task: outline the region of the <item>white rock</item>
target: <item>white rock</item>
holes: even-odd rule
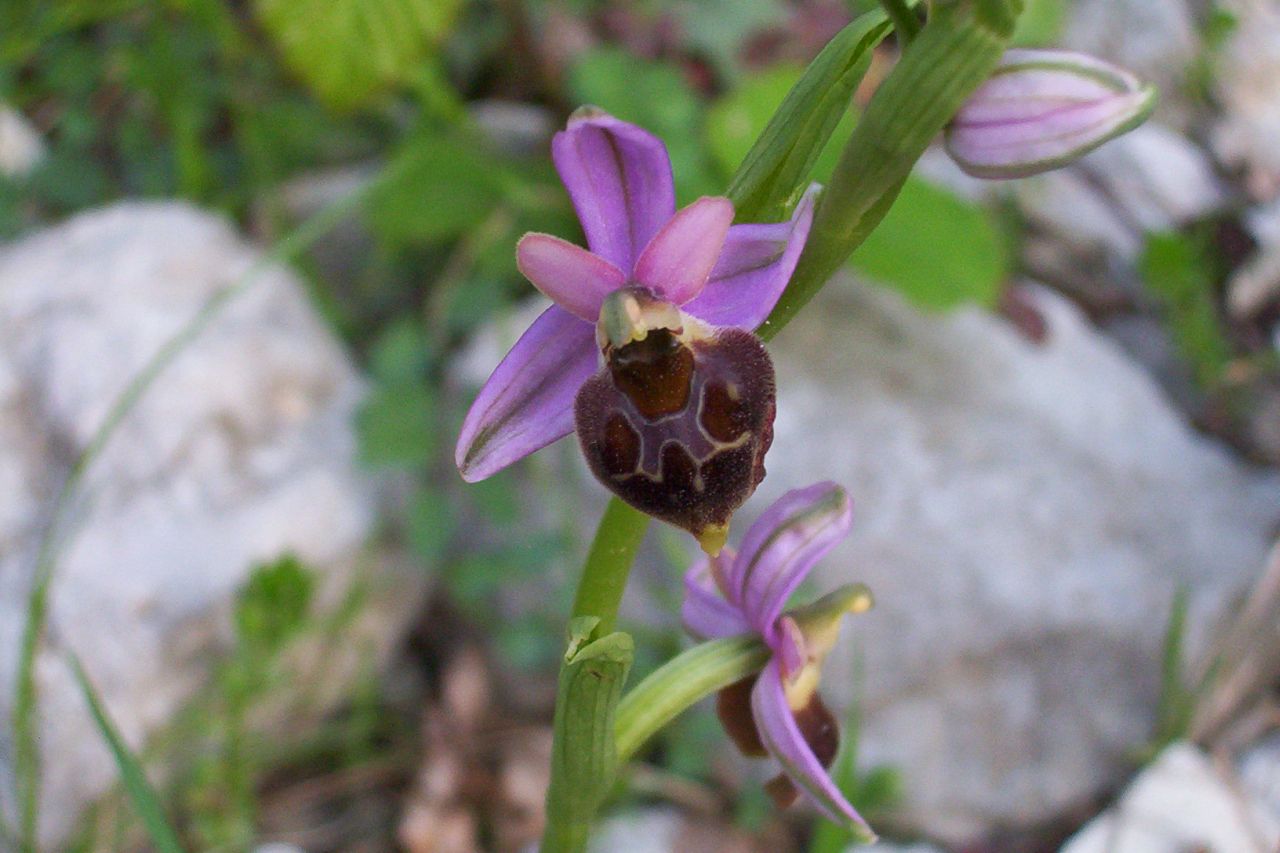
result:
[[[376,490],[356,468],[351,417],[362,387],[342,349],[314,313],[296,276],[274,267],[233,303],[175,360],[124,420],[89,472],[53,578],[46,642],[37,660],[44,770],[41,837],[51,849],[71,826],[80,807],[113,784],[115,768],[94,729],[65,663],[68,649],[79,654],[123,735],[136,747],[171,718],[200,684],[229,637],[231,601],[253,565],[292,551],[320,573],[322,600],[341,598],[358,575],[356,562],[374,521]],[[0,521],[0,718],[10,720],[18,652],[37,538],[48,521],[50,501],[74,454],[86,447],[126,385],[166,341],[208,302],[262,257],[222,220],[183,204],[122,204],[85,214],[0,250]],[[325,659],[326,682],[339,686],[364,651],[384,652],[415,602],[420,582],[362,559],[359,573],[372,592],[370,623],[352,626],[349,645]],[[12,729],[0,726],[0,803],[12,814]]]
[[[1203,850],[1215,853],[1274,853],[1280,843],[1280,820],[1265,814],[1216,771],[1211,761],[1193,745],[1181,743],[1168,747],[1128,788],[1116,805],[1076,834],[1063,848],[1063,853],[1184,853],[1188,850]]]
[[[623,812],[602,820],[593,833],[589,849],[590,853],[676,853],[675,844],[680,833],[683,819],[679,811],[671,808],[651,808],[642,810]]]
[[[1143,246],[1143,239],[1137,228],[1120,216],[1113,201],[1076,168],[1068,168],[1016,182],[1013,189],[1014,196],[1024,214],[1033,222],[1074,247],[1107,251],[1127,259],[1135,258]]]
[[[1161,91],[1160,113],[1182,112],[1182,105],[1177,99],[1185,81],[1186,71],[1201,50],[1193,5],[1187,0],[1163,0],[1154,3],[1141,0],[1078,0],[1068,5],[1069,17],[1061,41],[1061,46],[1090,53],[1128,68],[1159,87]]]
[[[27,174],[37,166],[45,155],[45,145],[39,134],[22,114],[10,107],[0,104],[0,175],[10,178],[18,178]]]
[[[1248,750],[1240,761],[1240,773],[1242,786],[1248,794],[1266,813],[1273,824],[1280,826],[1280,734],[1273,734]]]
[[[1049,334],[1042,346],[1025,340],[1002,320],[972,308],[942,317],[919,314],[889,292],[833,284],[773,345],[780,389],[775,441],[767,459],[768,477],[734,526],[739,537],[750,518],[786,489],[833,478],[854,495],[855,519],[851,539],[819,565],[815,591],[852,579],[868,582],[878,601],[874,611],[854,619],[823,683],[840,708],[860,695],[864,717],[862,749],[868,762],[896,764],[905,774],[906,814],[927,835],[962,841],[995,824],[1030,824],[1052,817],[1112,784],[1150,731],[1158,690],[1159,652],[1174,590],[1185,584],[1191,593],[1191,649],[1258,572],[1280,513],[1280,480],[1241,469],[1224,449],[1194,433],[1165,401],[1152,381],[1064,301],[1040,289],[1027,294],[1045,317]]]
[[[1170,230],[1220,208],[1225,196],[1206,155],[1189,140],[1164,125],[1149,123],[1109,142],[1066,169],[1013,184],[1013,192],[1030,218],[1069,242],[1086,247],[1103,247],[1124,258],[1134,258],[1143,246],[1144,232]]]

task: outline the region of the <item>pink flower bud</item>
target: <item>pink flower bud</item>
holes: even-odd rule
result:
[[[992,76],[979,87],[955,116],[946,133],[946,148],[951,158],[967,173],[980,178],[999,179],[1023,177],[1061,167],[1141,123],[1151,112],[1157,99],[1156,89],[1125,70],[1087,55],[1066,51],[1017,49],[1007,51]]]

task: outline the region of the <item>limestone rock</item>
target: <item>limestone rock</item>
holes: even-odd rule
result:
[[[1088,824],[1065,845],[1062,853],[1182,853],[1187,850],[1221,851],[1227,853],[1272,853],[1280,843],[1280,820],[1268,814],[1214,767],[1209,758],[1193,745],[1180,742],[1169,747],[1137,777],[1113,808]]]
[[[1149,736],[1158,689],[1159,651],[1175,589],[1185,584],[1190,594],[1192,650],[1259,571],[1280,513],[1280,479],[1244,469],[1221,447],[1195,434],[1163,398],[1153,382],[1063,300],[1036,287],[1025,294],[1047,321],[1047,338],[1039,345],[1023,338],[1007,323],[974,307],[945,316],[921,315],[891,293],[836,283],[773,343],[780,388],[775,440],[766,463],[770,474],[735,524],[736,532],[786,489],[832,478],[854,497],[855,519],[851,538],[819,566],[814,590],[857,579],[871,585],[878,607],[853,621],[823,684],[842,708],[857,694],[864,714],[862,750],[868,762],[896,764],[904,773],[907,817],[927,834],[962,841],[993,825],[1032,824],[1079,803],[1119,778],[1131,750]]]
[[[341,653],[327,652],[326,673],[336,690],[366,652],[385,653],[415,602],[420,582],[362,554],[374,520],[378,489],[356,467],[351,415],[361,396],[361,382],[341,348],[313,311],[297,278],[283,268],[270,268],[186,347],[131,410],[88,471],[62,542],[53,578],[46,638],[37,661],[44,771],[40,836],[52,848],[71,827],[80,808],[114,782],[115,768],[90,721],[65,661],[69,649],[79,655],[123,735],[135,748],[170,719],[199,686],[229,638],[232,600],[255,564],[292,552],[319,573],[319,599],[333,604],[358,580],[369,583],[371,619],[354,625]],[[0,528],[0,719],[10,720],[19,644],[38,539],[49,524],[50,502],[76,454],[89,445],[117,397],[167,340],[262,257],[221,219],[179,203],[125,203],[94,211],[0,249]],[[12,732],[0,726],[0,804],[12,815]]]

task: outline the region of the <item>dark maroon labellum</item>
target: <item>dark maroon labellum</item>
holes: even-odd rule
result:
[[[718,551],[732,513],[750,496],[765,475],[763,460],[771,442],[775,409],[775,378],[771,361],[762,343],[747,330],[720,327],[686,342],[675,329],[652,329],[641,339],[605,351],[606,365],[580,388],[575,405],[576,430],[591,470],[608,488],[633,507],[694,533],[708,550]]]

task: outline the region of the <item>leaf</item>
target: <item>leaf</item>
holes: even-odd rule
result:
[[[277,651],[304,626],[314,592],[315,578],[296,556],[286,555],[275,561],[256,567],[238,596],[234,617],[237,636],[244,646],[261,654],[270,654]]]
[[[861,16],[842,30],[816,57],[787,95],[735,173],[726,194],[734,201],[740,221],[782,220],[788,201],[807,183],[810,173],[841,118],[847,114],[855,91],[869,66],[872,50],[891,30],[883,12],[875,11]]]
[[[387,88],[408,79],[428,53],[448,32],[460,8],[461,0],[254,0],[255,14],[282,53],[285,62],[327,105],[336,110],[349,110],[362,105]]]
[[[923,180],[909,177],[890,211],[851,258],[851,266],[861,274],[898,290],[924,308],[945,309],[967,302],[992,305],[1008,272],[1008,257],[999,232],[985,209]]]
[[[437,427],[434,417],[434,396],[425,384],[395,383],[377,387],[370,393],[357,414],[356,423],[362,461],[373,467],[390,466],[409,467],[423,465],[432,459],[437,443]]]
[[[1139,262],[1139,270],[1149,289],[1161,299],[1177,345],[1192,366],[1198,381],[1206,387],[1219,380],[1232,357],[1231,347],[1222,329],[1214,296],[1214,281],[1216,274],[1212,249],[1206,234],[1183,235],[1171,232],[1150,234]]]
[[[78,657],[70,652],[69,663],[98,730],[111,752],[121,776],[122,783],[154,847],[161,853],[182,853],[183,849],[176,833],[168,821],[158,796],[146,776],[139,762],[125,743],[107,714]]]
[[[502,198],[508,176],[499,157],[487,151],[483,145],[458,133],[423,132],[408,141],[387,168],[398,172],[398,179],[382,188],[369,202],[370,225],[384,238],[396,242],[438,241],[458,236],[480,224]]]
[[[1019,19],[1010,42],[1012,47],[1040,47],[1053,45],[1058,42],[1065,25],[1066,13],[1066,0],[1027,0],[1024,10]]]
[[[412,383],[423,379],[432,361],[431,344],[420,322],[410,317],[401,317],[382,329],[370,350],[369,369],[374,378],[385,384]]]

